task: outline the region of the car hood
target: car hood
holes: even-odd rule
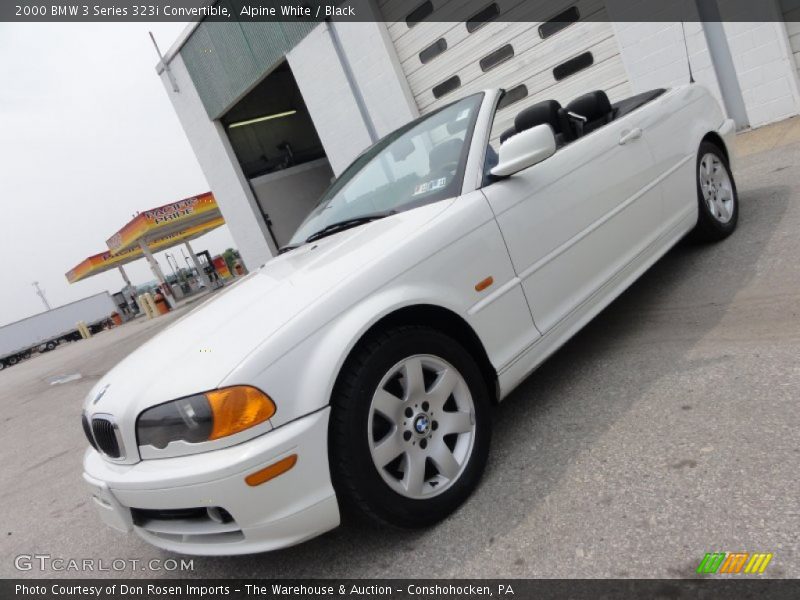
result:
[[[102,378],[87,396],[84,407],[88,413],[110,413],[122,419],[133,418],[149,406],[218,387],[228,374],[256,348],[294,320],[301,312],[370,262],[397,249],[397,241],[413,239],[423,225],[447,208],[450,202],[443,201],[395,215],[327,237],[279,256],[177,320],[129,355]]]

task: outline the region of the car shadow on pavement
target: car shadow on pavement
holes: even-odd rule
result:
[[[456,514],[430,530],[407,531],[348,523],[332,532],[295,547],[267,554],[220,558],[194,558],[196,575],[206,577],[440,577],[474,575],[538,574],[524,568],[522,555],[501,547],[503,539],[524,525],[527,556],[535,557],[559,541],[538,532],[538,521],[549,536],[560,527],[558,507],[547,508],[548,498],[562,484],[570,466],[601,445],[603,436],[662,379],[679,377],[687,370],[703,368],[691,354],[694,347],[719,324],[738,292],[752,279],[763,251],[789,204],[790,187],[759,187],[741,192],[739,227],[732,237],[718,244],[702,245],[681,242],[515,390],[494,412],[493,443],[488,467],[478,490]],[[619,497],[606,493],[596,498],[597,503],[624,502],[624,490],[619,490]],[[682,398],[674,398],[675,410],[681,410]]]

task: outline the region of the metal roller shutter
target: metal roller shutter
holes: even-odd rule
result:
[[[381,0],[379,5],[413,95],[421,112],[425,113],[466,95],[488,88],[501,87],[509,91],[514,90],[519,99],[499,111],[494,128],[494,136],[512,124],[514,116],[525,107],[545,99],[556,99],[563,104],[584,92],[597,89],[605,90],[613,102],[630,94],[630,87],[611,24],[605,21],[605,6],[602,0],[565,1],[552,20],[563,24],[532,22],[526,15],[536,10],[537,3],[526,0],[489,1],[485,0],[469,0],[465,3],[458,0]],[[457,14],[500,15],[505,21],[491,20],[468,25],[463,22],[443,22]],[[405,20],[417,10],[417,15],[429,14],[421,21],[410,26]],[[565,21],[576,21],[564,26]]]

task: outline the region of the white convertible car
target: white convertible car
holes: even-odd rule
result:
[[[644,93],[612,105],[601,90],[584,95],[565,105],[546,100],[520,111],[507,131],[494,124],[497,110],[512,111],[497,89],[474,94],[406,125],[366,150],[333,184],[278,257],[176,322],[130,355],[98,382],[84,403],[83,426],[91,445],[84,456],[84,475],[103,520],[163,548],[181,553],[221,555],[264,551],[290,546],[338,526],[343,512],[403,527],[430,526],[454,511],[478,484],[490,449],[491,405],[503,399],[530,373],[685,235],[713,241],[731,234],[737,223],[737,194],[732,174],[734,125],[703,86],[691,85]]]

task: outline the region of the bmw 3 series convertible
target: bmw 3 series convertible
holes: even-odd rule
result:
[[[188,554],[223,555],[273,550],[299,543],[338,526],[343,514],[403,528],[429,527],[454,512],[479,484],[490,449],[492,405],[502,400],[554,352],[684,236],[706,243],[723,239],[737,227],[738,209],[731,144],[735,128],[706,89],[697,84],[642,93],[612,104],[604,91],[589,92],[564,105],[548,99],[514,112],[499,89],[473,94],[405,125],[362,153],[333,183],[278,256],[164,329],[106,374],[86,397],[81,422],[91,445],[84,456],[84,476],[102,519],[113,528],[134,532],[157,547]]]

